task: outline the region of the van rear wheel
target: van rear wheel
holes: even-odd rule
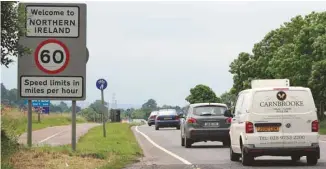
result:
[[[253,161],[254,163],[254,158],[248,153],[246,153],[244,147],[242,147],[241,157],[241,161],[243,166],[248,166],[252,165]]]
[[[230,148],[230,160],[233,161],[239,161],[240,157],[240,155],[233,152],[232,147],[231,145]]]
[[[318,161],[318,159],[316,155],[308,155],[307,158],[307,164],[310,165],[316,165]]]

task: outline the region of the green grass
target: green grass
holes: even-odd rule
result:
[[[130,128],[131,126],[137,124],[117,123],[107,123],[106,128],[107,134],[105,138],[103,136],[103,130],[102,126],[95,127],[89,130],[89,132],[82,137],[80,139],[77,144],[77,148],[76,152],[72,152],[70,145],[53,147],[49,146],[45,147],[32,148],[40,152],[68,154],[73,157],[89,157],[95,159],[100,159],[105,161],[97,168],[100,169],[119,169],[138,160],[138,158],[142,156],[142,151],[137,142],[133,133]]]
[[[116,123],[107,123],[106,127],[107,133],[106,139],[103,137],[103,133],[102,126],[96,127],[90,130],[85,136],[81,138],[77,146],[78,150],[81,154],[93,154],[97,157],[107,159],[108,157],[113,158],[112,163],[109,163],[101,168],[110,169],[115,169],[122,168],[126,165],[136,160],[142,153],[142,152],[135,138],[133,133],[130,128],[130,124]]]
[[[27,119],[26,115],[14,109],[10,112],[1,112],[1,145],[2,149],[1,154],[1,168],[10,168],[10,165],[8,159],[16,152],[20,150],[20,148],[17,143],[18,136],[23,133],[27,131]],[[71,119],[69,114],[58,114],[42,115],[40,124],[37,119],[37,115],[38,114],[34,113],[32,123],[33,130],[35,130],[53,126],[63,125],[67,125],[71,124]],[[85,118],[77,117],[77,123],[82,123],[86,122]]]
[[[320,129],[319,133],[322,134],[326,135],[326,120],[322,120],[324,121],[320,121]]]

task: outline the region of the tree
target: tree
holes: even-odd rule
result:
[[[102,101],[100,100],[95,100],[89,107],[93,109],[94,111],[98,113],[103,113],[101,112],[102,108]],[[108,103],[106,102],[104,102],[104,106],[107,106]]]
[[[320,101],[326,102],[326,59],[315,63],[314,63],[309,81],[309,86],[312,90],[315,100]]]
[[[52,112],[63,112],[63,111],[60,106],[52,104],[51,102],[50,105],[49,110]]]
[[[256,79],[289,78],[292,86],[309,86],[309,82],[311,78],[314,65],[322,63],[319,62],[326,59],[326,46],[324,45],[326,42],[326,31],[325,27],[326,23],[326,12],[317,13],[313,12],[305,17],[299,16],[292,18],[290,22],[285,22],[280,28],[273,30],[266,35],[261,41],[254,45],[252,52],[254,54],[250,54],[242,52],[230,65],[230,71],[233,75],[233,88],[231,93],[236,94],[241,91],[250,87],[250,80]],[[312,89],[314,93],[318,93],[317,89]],[[322,82],[318,81],[317,85]]]
[[[220,96],[221,100],[221,103],[223,103],[227,105],[229,107],[230,107],[234,104],[236,99],[236,95],[231,93],[232,92],[225,92]]]
[[[319,13],[313,12],[305,16],[297,16],[292,18],[290,22],[285,22],[281,27],[270,32],[259,42],[253,46],[252,54],[242,52],[230,65],[230,71],[233,75],[233,86],[231,90],[231,94],[236,94],[242,90],[250,87],[250,81],[254,79],[264,79],[285,78],[289,79],[292,86],[302,86],[311,88],[316,103],[320,104],[320,112],[322,109],[322,105],[326,103],[325,89],[326,83],[324,79],[326,56],[326,12],[321,12]]]
[[[67,104],[65,102],[61,101],[59,105],[58,105],[60,108],[62,112],[69,112],[69,108]]]
[[[220,98],[218,98],[214,92],[210,87],[200,84],[194,87],[195,88],[190,89],[190,94],[185,100],[189,102],[190,104],[199,103],[208,103],[206,102],[213,103],[219,102],[221,101]]]
[[[8,69],[8,65],[14,61],[9,57],[11,56],[21,56],[25,53],[30,51],[26,48],[18,44],[18,40],[21,35],[25,33],[24,26],[24,16],[25,16],[24,12],[24,8],[22,5],[18,5],[18,1],[2,1],[1,4],[1,65],[5,65]]]
[[[142,109],[149,109],[153,110],[157,108],[157,102],[153,99],[149,99],[147,102],[142,105]]]

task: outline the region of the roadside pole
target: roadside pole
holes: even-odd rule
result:
[[[75,151],[76,149],[76,100],[72,100],[72,141],[71,139],[72,143],[71,141],[72,146],[72,150]]]
[[[104,98],[104,93],[102,89],[101,91],[101,99],[103,108],[102,112],[102,116],[103,128],[103,136],[106,137],[106,131],[105,122],[106,124],[105,118],[105,114],[103,113],[105,113],[104,109],[105,111]]]
[[[104,116],[105,114],[104,115],[105,111],[104,98],[104,91],[103,93],[104,89],[108,88],[107,87],[107,81],[104,79],[98,79],[96,83],[97,88],[101,91],[101,95],[102,109],[101,108],[102,113],[101,111],[103,126],[103,137],[106,137],[106,131],[105,122],[106,124]]]
[[[32,100],[28,100],[28,122],[27,131],[28,129],[27,134],[27,143],[30,148],[32,145]]]

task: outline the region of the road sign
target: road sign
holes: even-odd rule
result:
[[[23,46],[29,48],[32,52],[18,58],[18,97],[22,99],[45,100],[86,100],[86,63],[88,56],[86,45],[86,4],[80,3],[19,3],[25,6],[26,16],[26,32],[24,36],[20,37],[19,43]]]
[[[50,105],[50,100],[32,100],[32,106],[35,107],[39,107],[37,106],[44,107],[49,107]],[[28,102],[28,100],[25,100],[24,103],[27,104]]]
[[[70,54],[68,49],[66,45],[60,41],[55,39],[47,39],[39,44],[36,49],[34,55],[35,62],[38,68],[44,72],[50,74],[56,74],[62,72],[67,66],[69,62]]]
[[[99,90],[103,90],[107,88],[107,81],[104,79],[98,79],[96,83],[96,85]]]
[[[83,21],[79,22],[82,17],[80,19],[80,6],[76,4],[34,4],[26,4],[26,16],[28,16],[26,22],[26,30],[27,28],[26,37],[64,37],[77,38],[79,37],[80,29],[79,24],[83,24]]]

